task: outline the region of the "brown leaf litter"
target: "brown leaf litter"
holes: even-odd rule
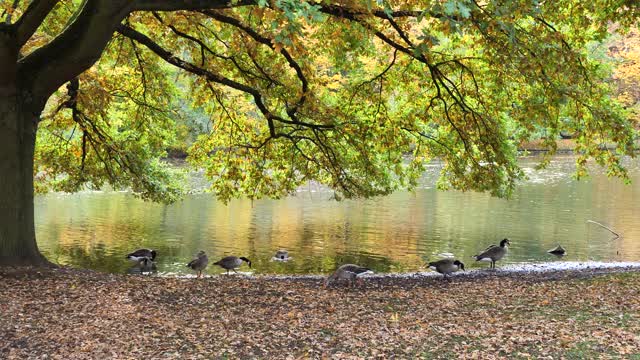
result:
[[[0,268],[0,359],[63,359],[282,358],[444,358],[628,358],[640,356],[640,273],[633,272],[592,276],[583,272],[565,272],[561,275],[524,274],[509,276],[493,276],[445,281],[435,277],[369,278],[358,288],[337,286],[323,289],[319,278],[297,277],[288,278],[232,276],[217,276],[204,279],[114,275],[66,268],[48,270],[24,268]]]

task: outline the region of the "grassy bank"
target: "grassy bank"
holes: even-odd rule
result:
[[[0,269],[0,358],[78,358],[291,358],[306,357],[387,358],[392,355],[401,358],[529,358],[533,357],[574,358],[640,358],[640,272],[595,275],[584,272],[568,272],[551,276],[537,274],[454,279],[448,282],[437,278],[368,278],[362,287],[352,289],[341,287],[322,289],[319,279],[307,278],[276,279],[264,277],[220,276],[198,280],[114,275],[67,269],[35,272],[28,269]]]

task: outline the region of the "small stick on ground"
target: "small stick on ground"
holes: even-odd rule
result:
[[[620,236],[620,235],[612,230],[608,227],[602,224],[592,220],[587,220],[587,222],[593,223],[598,225],[606,229],[615,235],[615,237],[611,240],[615,240],[619,238]]]

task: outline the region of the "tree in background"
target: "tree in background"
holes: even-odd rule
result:
[[[640,30],[637,28],[633,28],[623,36],[616,36],[607,43],[609,53],[617,63],[613,74],[613,78],[616,84],[616,92],[618,99],[623,106],[628,109],[630,113],[630,117],[637,127],[640,126],[640,90],[637,85],[640,84]]]
[[[625,176],[620,157],[633,154],[633,127],[610,95],[605,68],[587,56],[587,43],[604,40],[609,20],[627,19],[626,26],[637,19],[638,9],[633,1],[496,1],[450,0],[427,1],[171,0],[3,0],[0,10],[0,154],[0,263],[44,264],[36,247],[33,217],[34,176],[36,189],[76,190],[85,187],[130,187],[143,198],[171,201],[181,192],[169,169],[158,160],[175,135],[175,119],[184,109],[184,102],[175,100],[176,93],[187,93],[189,103],[209,116],[212,131],[198,138],[189,151],[191,163],[205,169],[217,198],[223,201],[242,195],[252,198],[285,196],[310,179],[331,186],[340,197],[375,196],[415,186],[426,164],[435,157],[444,161],[439,187],[492,192],[496,196],[508,196],[523,174],[516,162],[517,143],[530,138],[534,130],[543,127],[550,136],[545,144],[553,153],[555,136],[562,130],[577,134],[579,175],[583,174],[589,157],[608,168],[611,175]],[[615,151],[602,145],[615,142]]]

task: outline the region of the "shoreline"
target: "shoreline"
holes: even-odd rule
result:
[[[634,272],[640,272],[640,262],[628,261],[615,261],[611,262],[597,261],[554,261],[552,262],[526,263],[498,265],[496,269],[482,268],[475,268],[450,274],[448,279],[460,281],[473,281],[490,277],[506,277],[516,279],[526,277],[537,277],[541,279],[568,278],[617,273]],[[197,274],[180,275],[173,273],[151,273],[139,274],[111,273],[68,266],[57,266],[49,268],[40,268],[28,266],[0,266],[0,278],[5,277],[54,274],[103,276],[112,277],[137,277],[163,279],[197,279]],[[235,274],[203,274],[203,279],[226,279],[239,278],[258,281],[319,281],[324,279],[331,273],[321,274],[255,274],[251,272],[239,271]],[[393,272],[387,273],[377,272],[367,273],[360,277],[366,282],[367,280],[404,279],[422,280],[441,279],[443,275],[431,270],[411,272]]]
[[[124,275],[69,268],[45,269],[0,267],[0,358],[5,359],[127,359],[131,358],[194,359],[260,359],[335,358],[339,359],[402,358],[440,359],[463,358],[615,358],[640,353],[640,263],[589,263],[570,270],[529,265],[525,270],[500,269],[467,271],[472,275],[459,274],[446,281],[437,273],[367,275],[363,285],[352,287],[340,285],[323,288],[320,276],[213,276],[203,279]]]

